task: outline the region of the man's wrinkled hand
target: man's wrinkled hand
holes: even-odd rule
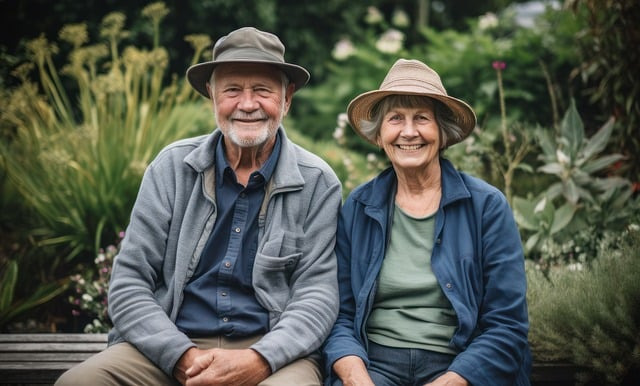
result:
[[[265,379],[271,374],[271,369],[267,361],[258,353],[251,349],[234,350],[220,349],[215,349],[208,350],[203,354],[195,358],[190,368],[186,370],[187,382],[184,384],[188,386],[211,385],[234,385],[243,386],[256,385]]]

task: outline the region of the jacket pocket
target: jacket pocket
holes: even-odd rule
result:
[[[291,232],[284,231],[280,231],[270,237],[270,238],[256,254],[253,271],[253,280],[256,297],[268,311],[280,313],[284,310],[289,299],[290,285],[290,279],[295,270],[302,255],[302,251],[300,247],[302,240],[302,235]]]

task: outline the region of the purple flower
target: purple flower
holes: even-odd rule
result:
[[[506,63],[502,61],[493,61],[492,63],[492,67],[496,70],[504,70],[506,67]]]

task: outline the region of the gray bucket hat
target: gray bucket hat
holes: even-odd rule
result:
[[[262,31],[252,27],[242,27],[217,40],[213,48],[213,61],[196,64],[188,68],[186,73],[188,81],[194,89],[204,96],[208,98],[206,84],[209,80],[213,70],[217,65],[225,63],[261,63],[274,65],[286,74],[290,81],[295,84],[296,90],[304,86],[310,78],[309,72],[303,67],[285,62],[284,57],[285,47],[278,37],[274,34]]]

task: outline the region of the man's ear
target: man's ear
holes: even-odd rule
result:
[[[284,110],[285,115],[287,114],[291,105],[293,96],[295,92],[295,85],[294,83],[290,83],[287,87],[285,91],[285,112]]]
[[[213,101],[213,90],[210,84],[207,80],[206,85],[207,92],[211,100],[212,99]]]

